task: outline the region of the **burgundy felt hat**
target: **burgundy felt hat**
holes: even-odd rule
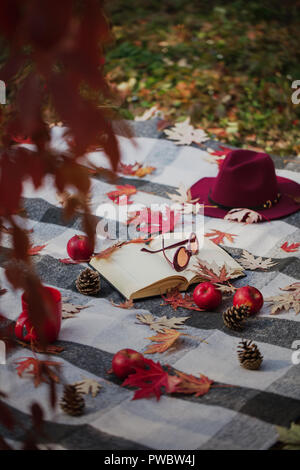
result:
[[[286,216],[299,210],[300,204],[296,202],[296,199],[300,200],[300,185],[292,180],[282,177],[276,176],[275,169],[273,161],[269,155],[249,150],[233,150],[227,155],[222,164],[217,177],[207,177],[200,180],[193,185],[190,189],[192,199],[198,199],[198,202],[204,204],[204,214],[212,217],[223,218],[231,209],[238,208],[246,208],[251,209],[261,214],[264,219],[275,219]]]

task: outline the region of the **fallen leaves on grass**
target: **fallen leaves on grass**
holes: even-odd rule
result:
[[[46,361],[40,360],[34,357],[26,357],[20,359],[17,363],[17,373],[21,378],[25,372],[32,375],[35,387],[37,387],[42,383],[48,383],[52,382],[59,383],[60,381],[58,375],[51,369],[59,369],[61,366],[61,364],[55,361]]]
[[[188,394],[189,395],[194,395],[195,397],[199,397],[205,395],[210,389],[214,381],[210,379],[204,375],[200,374],[200,378],[197,377],[190,374],[186,374],[180,371],[175,370],[176,374],[182,381],[177,385],[176,389],[176,393]]]
[[[247,251],[248,250],[243,250],[241,258],[237,259],[237,262],[242,265],[245,269],[252,270],[256,270],[258,269],[264,271],[269,269],[278,263],[274,261],[270,258],[264,259],[264,261],[262,257],[256,257],[252,254]]]
[[[175,329],[183,329],[183,324],[190,316],[184,317],[174,317],[168,318],[165,315],[161,317],[155,317],[151,314],[137,314],[136,317],[139,322],[147,325],[153,330],[161,334],[166,328]]]
[[[223,232],[215,229],[212,229],[212,231],[206,234],[205,233],[205,237],[210,238],[211,241],[218,245],[220,244],[224,244],[224,239],[225,239],[231,243],[234,243],[234,237],[238,236],[237,235],[230,233]]]
[[[226,220],[234,221],[247,224],[257,223],[263,220],[262,215],[257,212],[253,210],[242,208],[234,208],[236,209],[231,209],[224,217],[225,221]]]
[[[180,307],[181,308],[190,309],[188,310],[204,311],[195,305],[193,298],[193,294],[188,294],[186,293],[183,297],[183,294],[176,288],[174,289],[173,289],[164,296],[162,294],[162,296],[164,303],[160,305],[169,305],[175,310]]]
[[[86,395],[90,394],[93,396],[91,397],[96,397],[102,387],[100,383],[93,379],[89,379],[84,377],[81,381],[76,382],[71,385],[75,386],[76,390],[79,394]]]
[[[281,245],[281,249],[286,252],[297,252],[299,247],[300,247],[300,243],[292,243],[289,245],[287,241]]]
[[[138,390],[134,392],[133,400],[147,398],[154,395],[158,402],[163,392],[168,393],[175,393],[177,387],[181,381],[177,376],[168,374],[168,371],[164,370],[162,366],[159,362],[157,363],[149,359],[144,358],[144,367],[135,367],[135,373],[128,376],[128,378],[123,382],[122,386],[138,387]]]
[[[297,282],[280,289],[283,291],[288,291],[287,293],[274,296],[265,299],[266,302],[270,302],[272,306],[271,309],[271,314],[278,314],[283,310],[287,311],[291,309],[294,309],[296,316],[300,311],[300,282]]]
[[[190,145],[194,142],[195,143],[202,143],[208,140],[209,138],[206,133],[203,129],[197,129],[193,127],[190,123],[190,118],[188,118],[183,122],[177,123],[170,129],[165,129],[164,132],[167,135],[168,139],[175,141],[175,145]]]

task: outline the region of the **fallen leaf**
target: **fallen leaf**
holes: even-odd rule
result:
[[[287,241],[281,245],[281,249],[285,251],[286,252],[297,252],[300,245],[300,243],[291,243],[289,246],[288,243]]]
[[[28,254],[29,256],[33,256],[39,254],[41,250],[42,251],[47,245],[46,243],[45,245],[35,246],[31,246],[28,251]]]
[[[62,319],[65,319],[72,318],[78,313],[82,310],[88,308],[88,306],[86,305],[76,305],[69,302],[62,302]],[[64,298],[61,300],[65,300],[65,298]]]
[[[157,332],[162,333],[166,329],[183,329],[183,324],[189,317],[174,317],[168,318],[165,315],[161,317],[155,317],[150,313],[148,314],[137,314],[136,317],[139,322],[147,325],[153,330]]]
[[[289,291],[285,294],[281,294],[264,299],[266,302],[270,302],[272,305],[271,310],[271,314],[278,314],[282,310],[289,311],[287,310],[294,309],[296,316],[300,311],[300,283],[297,282],[280,289],[283,291]]]
[[[175,126],[170,129],[165,129],[164,132],[170,140],[174,140],[176,145],[191,145],[193,142],[198,143],[202,143],[208,140],[209,138],[203,129],[197,129],[193,127],[190,123],[190,118],[187,118],[184,122],[176,123]]]
[[[117,250],[123,246],[131,244],[147,244],[154,239],[151,237],[145,238],[141,237],[126,241],[118,242],[111,246],[100,252],[95,254],[96,259],[107,259]]]
[[[185,308],[191,310],[200,311],[204,311],[195,305],[192,294],[188,294],[186,293],[184,297],[181,292],[177,289],[176,288],[169,291],[165,297],[162,294],[162,297],[165,303],[161,305],[169,305],[175,310],[180,307],[181,308]]]
[[[53,361],[46,361],[40,360],[34,357],[26,357],[20,359],[17,363],[17,372],[19,377],[23,377],[23,373],[27,372],[29,374],[33,376],[34,384],[35,387],[38,387],[42,382],[47,383],[53,382],[58,383],[60,382],[59,378],[55,372],[50,368],[58,369],[62,366],[60,363]]]
[[[182,204],[193,204],[199,199],[196,199],[192,200],[190,192],[189,192],[185,186],[181,184],[178,188],[176,188],[177,193],[175,194],[167,193],[167,194],[171,200],[175,203]]]
[[[120,161],[118,171],[124,175],[134,176],[136,172],[140,167],[141,169],[142,164],[136,162],[133,164],[125,164],[121,162]]]
[[[123,382],[122,386],[135,387],[139,389],[134,393],[133,400],[138,399],[147,398],[153,395],[155,395],[158,402],[163,392],[168,393],[174,393],[181,380],[176,375],[171,375],[165,370],[163,368],[159,362],[157,363],[149,359],[144,358],[144,367],[134,367],[135,373],[128,376],[128,378]]]
[[[126,309],[130,309],[134,308],[134,303],[132,299],[130,300],[126,300],[125,302],[118,304],[117,304],[112,301],[111,300],[111,304],[115,307]]]
[[[63,347],[51,344],[44,346],[36,342],[27,343],[17,339],[17,343],[21,346],[28,349],[32,350],[34,352],[42,354],[58,354],[62,352],[65,348]]]
[[[238,268],[231,268],[224,263],[220,268],[215,262],[209,264],[198,257],[196,257],[197,263],[196,268],[192,270],[201,280],[201,282],[208,281],[214,284],[223,284],[227,282],[232,279],[239,277],[243,274],[243,270]]]
[[[150,337],[146,338],[152,341],[157,343],[158,344],[151,345],[146,349],[145,354],[163,353],[164,352],[171,348],[177,340],[182,334],[182,333],[175,330],[169,329],[164,329],[163,333],[159,333],[155,336]]]
[[[205,237],[211,238],[209,239],[216,244],[224,244],[224,239],[228,240],[230,243],[234,243],[234,237],[238,236],[237,235],[220,231],[215,229],[212,229],[212,232],[205,234]]]
[[[256,257],[252,254],[245,250],[243,250],[241,258],[237,259],[237,262],[242,265],[245,269],[251,270],[255,270],[259,269],[264,271],[269,269],[278,263],[273,261],[271,258],[267,258],[263,260],[263,258],[261,257]]]
[[[234,208],[236,209],[232,209],[224,216],[224,220],[236,221],[237,222],[249,224],[261,222],[263,218],[258,212],[249,209],[239,208]]]
[[[154,105],[154,106],[149,109],[148,109],[140,116],[136,116],[134,119],[135,121],[142,122],[146,121],[162,114],[160,110],[158,109],[157,105]]]
[[[102,387],[97,381],[93,379],[89,379],[84,377],[83,380],[76,382],[72,384],[76,389],[78,393],[84,395],[88,395],[89,393],[93,396],[91,397],[96,397]]]
[[[135,225],[137,230],[146,234],[151,235],[155,233],[162,233],[173,232],[176,224],[179,220],[181,218],[181,214],[172,210],[167,206],[164,212],[158,211],[153,211],[149,208],[145,208],[130,215],[127,224],[131,224]]]
[[[210,390],[211,386],[214,382],[204,375],[200,374],[200,378],[194,376],[190,374],[186,374],[180,371],[175,370],[176,375],[181,379],[181,381],[176,388],[175,393],[180,393],[184,394],[193,395],[197,397],[205,395]]]
[[[116,188],[118,188],[114,191],[108,192],[107,195],[115,204],[120,204],[120,198],[122,202],[122,196],[123,198],[123,204],[126,198],[126,203],[132,203],[129,199],[131,195],[136,194],[137,190],[135,186],[127,184],[124,185],[117,185]]]
[[[143,177],[149,174],[152,174],[156,169],[156,167],[148,166],[144,167],[140,167],[135,173],[135,177],[136,176],[140,178],[144,178]]]

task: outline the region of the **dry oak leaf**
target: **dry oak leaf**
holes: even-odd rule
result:
[[[175,330],[171,329],[164,329],[163,333],[159,333],[156,335],[151,337],[147,337],[146,339],[150,339],[152,341],[158,343],[153,345],[149,345],[145,352],[143,353],[147,354],[162,353],[166,351],[171,348],[180,336],[184,335],[184,334]]]
[[[149,359],[144,358],[143,363],[144,367],[135,367],[135,373],[128,376],[128,378],[121,384],[124,386],[136,387],[139,389],[134,393],[133,400],[145,398],[155,395],[158,402],[163,392],[168,393],[174,393],[181,380],[177,376],[168,374],[168,371],[164,370],[160,363],[156,363]]]
[[[297,252],[300,245],[300,243],[291,243],[289,246],[288,243],[287,241],[281,245],[281,249],[285,251],[286,252]]]
[[[277,264],[279,263],[275,262],[270,258],[265,259],[264,261],[262,257],[256,257],[252,254],[247,251],[248,250],[243,250],[241,258],[237,259],[237,262],[242,265],[245,269],[250,270],[256,270],[258,269],[263,270],[267,270]]]
[[[225,239],[231,243],[234,243],[234,237],[238,236],[237,235],[220,231],[215,229],[211,229],[213,230],[209,233],[205,234],[205,237],[211,238],[209,239],[216,244],[223,244]]]
[[[220,267],[214,262],[210,264],[204,261],[197,257],[197,264],[196,269],[191,270],[203,281],[208,281],[214,284],[223,284],[227,282],[232,279],[239,277],[243,274],[243,270],[238,268],[232,268],[226,265],[226,262]]]
[[[159,333],[165,332],[163,331],[168,328],[173,329],[183,329],[183,324],[190,316],[184,317],[174,317],[168,318],[165,315],[161,317],[155,317],[151,314],[137,314],[136,317],[139,322],[147,325],[153,330]]]
[[[62,319],[65,319],[72,318],[78,313],[82,310],[88,308],[88,306],[86,305],[76,305],[66,301],[67,300],[66,298],[62,298],[63,301],[62,306]]]
[[[83,395],[85,394],[87,395],[91,393],[92,397],[96,397],[102,387],[103,386],[96,381],[96,380],[83,377],[84,378],[80,381],[76,382],[72,385],[76,387],[77,392]]]
[[[211,389],[211,385],[215,382],[204,375],[200,374],[200,378],[194,376],[189,374],[186,374],[180,371],[176,370],[175,371],[176,374],[181,380],[176,389],[176,393],[189,394],[189,395],[193,394],[196,397],[202,396],[206,394]]]
[[[192,294],[188,294],[186,293],[184,297],[181,292],[176,288],[168,292],[165,297],[162,295],[163,301],[164,299],[164,304],[160,304],[163,305],[170,305],[175,311],[179,307],[197,311],[204,311],[195,305]]]
[[[262,215],[257,212],[256,211],[245,208],[234,208],[229,211],[224,217],[225,221],[226,220],[234,221],[247,224],[257,223],[263,220]]]
[[[272,305],[271,310],[271,314],[278,314],[282,310],[287,311],[291,309],[294,309],[296,316],[300,311],[300,282],[297,282],[280,289],[283,291],[288,291],[287,293],[274,296],[265,299],[266,302],[270,302]]]
[[[192,200],[190,192],[187,189],[183,184],[180,184],[178,188],[176,188],[177,193],[174,194],[168,193],[167,194],[171,200],[175,203],[182,204],[193,204],[199,199],[196,199]]]
[[[55,372],[50,368],[59,369],[62,364],[55,361],[43,361],[38,359],[34,357],[26,357],[20,359],[17,363],[17,372],[20,378],[26,372],[33,376],[34,384],[35,387],[38,387],[42,382],[47,383],[53,382],[58,383],[60,382],[59,378]]]
[[[175,145],[190,145],[194,142],[195,143],[201,143],[207,141],[209,138],[205,131],[202,129],[197,129],[193,127],[190,123],[190,118],[188,118],[183,122],[177,123],[170,129],[165,129],[164,132],[167,135],[168,139],[175,141]]]
[[[33,256],[39,254],[41,250],[42,251],[47,245],[46,243],[45,245],[35,246],[31,246],[28,250],[28,254],[29,256]]]
[[[125,301],[125,302],[118,304],[117,304],[112,301],[110,301],[113,306],[116,307],[126,309],[130,309],[134,308],[134,303],[132,299],[128,300]]]

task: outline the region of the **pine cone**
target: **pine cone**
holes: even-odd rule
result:
[[[76,281],[76,286],[78,290],[81,294],[88,295],[93,295],[97,294],[100,290],[100,277],[99,273],[89,268],[86,268],[85,270],[81,272]]]
[[[260,352],[256,344],[252,343],[252,341],[246,341],[244,340],[239,343],[238,355],[241,366],[247,369],[254,370],[259,369],[263,360],[263,357]]]
[[[78,416],[82,415],[85,407],[85,402],[80,393],[79,393],[74,385],[66,385],[64,388],[64,393],[62,398],[60,404],[61,409],[67,414],[74,416]]]
[[[241,305],[239,306],[233,306],[227,309],[223,314],[223,320],[225,325],[229,328],[235,330],[242,330],[243,328],[242,323],[247,316],[249,315],[250,311],[250,307],[249,307],[245,305]]]

